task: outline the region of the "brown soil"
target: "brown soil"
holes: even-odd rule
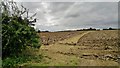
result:
[[[120,53],[118,45],[118,31],[116,30],[106,30],[104,31],[85,31],[67,32],[62,32],[40,33],[41,38],[43,43],[41,48],[40,49],[38,54],[42,54],[44,56],[41,62],[37,63],[33,63],[29,65],[36,66],[45,66],[43,65],[52,66],[118,66],[120,61],[120,57],[119,53]],[[46,42],[48,46],[44,46],[46,45]]]

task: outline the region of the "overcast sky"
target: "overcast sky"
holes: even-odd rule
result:
[[[88,28],[92,27],[93,28],[107,28],[111,27],[116,28],[118,27],[118,3],[116,2],[23,2],[22,4],[27,8],[30,10],[30,14],[37,12],[37,15],[36,16],[38,20],[37,19],[36,25],[36,29],[45,30],[53,31],[64,30],[75,29]]]

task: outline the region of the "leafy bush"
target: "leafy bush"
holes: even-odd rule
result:
[[[23,14],[26,12],[28,15],[28,10],[27,12],[26,8],[24,8],[25,10],[23,11],[19,10],[15,2],[2,2],[2,20],[1,18],[2,22],[2,53],[3,59],[10,56],[15,56],[19,55],[22,51],[26,50],[26,47],[29,46],[34,48],[38,48],[40,47],[39,40],[39,35],[38,37],[37,33],[33,27],[31,27],[32,22],[36,22],[36,19],[33,20],[35,21],[31,21],[27,18],[28,16],[25,18],[22,17],[22,13]]]

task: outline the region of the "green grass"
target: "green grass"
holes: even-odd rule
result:
[[[2,60],[0,56],[0,68],[2,68]]]
[[[2,61],[2,67],[5,68],[19,68],[19,66],[21,66],[26,63],[31,62],[38,62],[38,64],[41,60],[43,56],[39,54],[38,53],[38,49],[33,49],[35,48],[28,47],[27,49],[18,55],[17,56],[15,55],[16,56],[11,56],[3,58]],[[1,67],[0,66],[0,68],[1,68]]]

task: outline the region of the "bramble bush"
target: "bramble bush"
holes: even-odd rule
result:
[[[39,35],[38,37],[37,33],[33,27],[30,26],[34,25],[33,26],[35,25],[32,23],[36,22],[36,19],[35,19],[32,21],[30,21],[30,18],[32,19],[33,16],[35,16],[35,13],[34,15],[29,18],[28,19],[28,10],[24,7],[21,5],[22,10],[19,10],[19,9],[15,2],[11,1],[8,2],[8,1],[4,2],[1,2],[2,18],[1,17],[0,21],[2,21],[2,59],[5,59],[6,57],[17,56],[23,52],[25,50],[26,50],[27,47],[38,48],[40,47],[39,39]],[[27,16],[25,17],[21,16],[24,14],[27,14]]]
[[[23,53],[29,48],[31,48],[36,50],[36,49],[40,48],[39,36],[37,35],[37,31],[35,31],[35,29],[31,26],[35,26],[35,24],[32,24],[36,22],[36,21],[35,17],[33,20],[33,18],[36,14],[37,13],[33,14],[30,18],[28,15],[28,11],[30,11],[21,5],[21,9],[23,10],[19,10],[18,6],[17,6],[16,2],[10,1],[4,1],[3,3],[2,1],[0,5],[2,17],[0,17],[0,21],[2,22],[2,62],[3,60],[2,64],[3,68],[5,68],[12,67],[12,68],[20,64],[28,61],[29,60],[34,59],[34,56],[26,54]],[[25,16],[26,14],[26,18]]]

